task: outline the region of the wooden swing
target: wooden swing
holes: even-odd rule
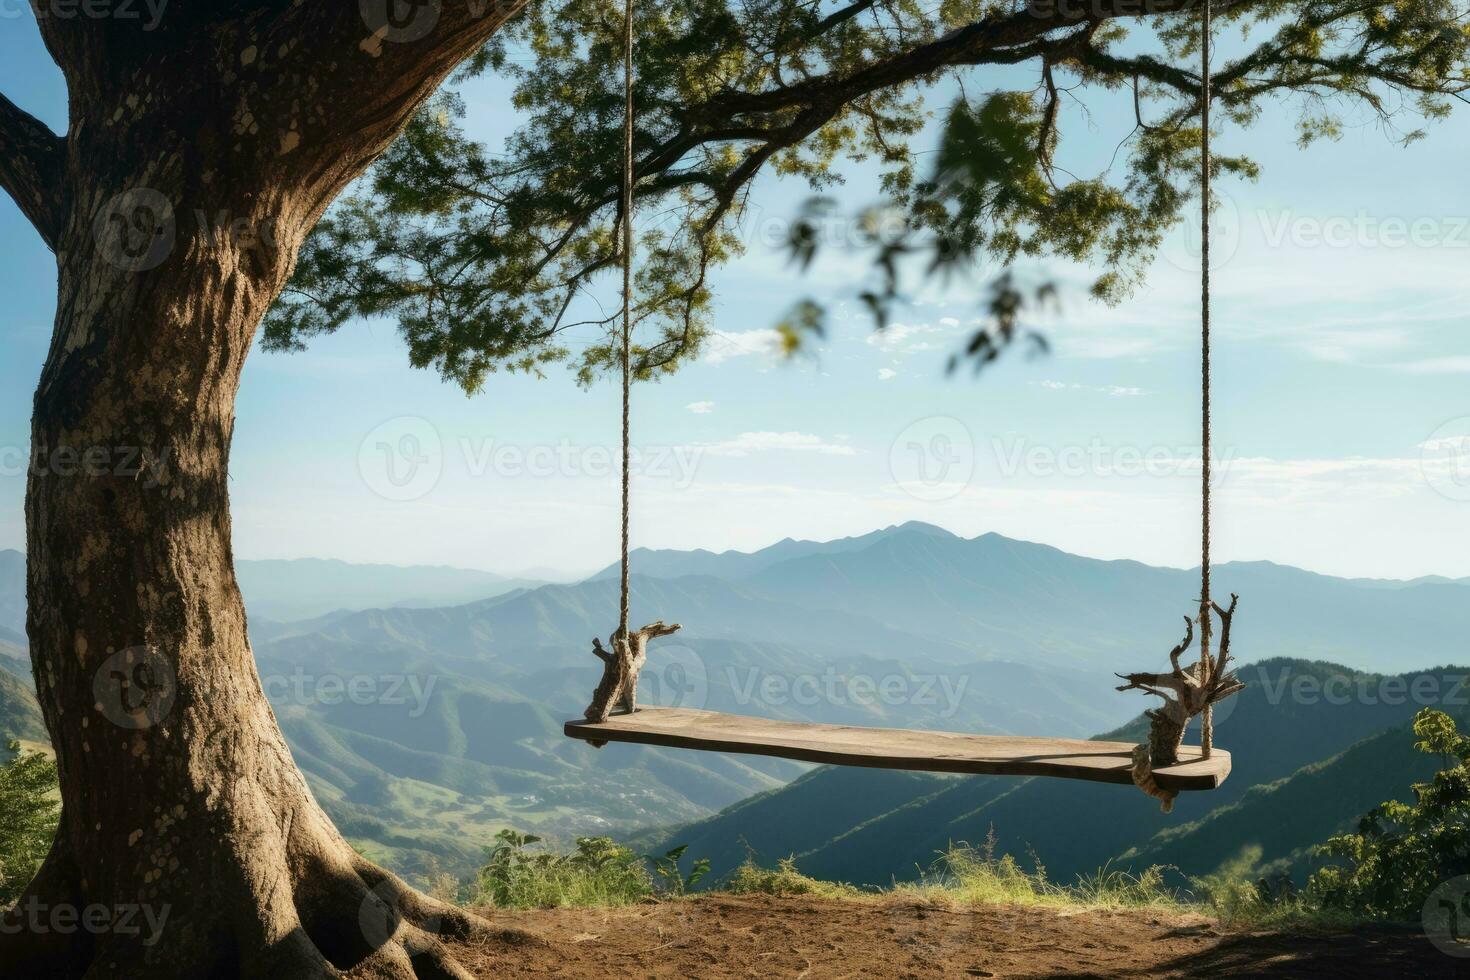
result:
[[[1141,744],[787,722],[690,708],[639,707],[636,687],[650,640],[677,632],[681,626],[657,622],[631,632],[629,628],[630,579],[629,540],[632,281],[634,181],[633,0],[625,0],[624,48],[625,100],[621,207],[622,291],[622,461],[620,617],[607,649],[595,638],[592,651],[604,664],[604,674],[583,719],[565,723],[565,734],[598,747],[612,741],[686,749],[771,756],[822,764],[967,774],[1056,777],[1136,786],[1171,810],[1177,792],[1216,789],[1230,773],[1230,754],[1213,746],[1212,706],[1245,686],[1228,670],[1231,623],[1238,599],[1223,608],[1210,599],[1211,488],[1210,359],[1210,101],[1211,12],[1209,0],[1204,4],[1201,47],[1202,335],[1202,529],[1201,594],[1196,617],[1185,616],[1186,638],[1169,653],[1169,672],[1118,674],[1124,682],[1117,690],[1140,690],[1163,699],[1162,707],[1145,712],[1150,720],[1149,740]],[[1201,746],[1183,746],[1182,740],[1190,718],[1201,717]],[[1200,659],[1186,669],[1180,658],[1192,643],[1196,622],[1200,633]],[[1222,625],[1217,655],[1210,653],[1215,616]]]

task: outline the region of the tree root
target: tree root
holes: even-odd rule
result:
[[[176,909],[168,927],[147,938],[118,931],[95,933],[28,927],[18,916],[31,904],[47,909],[85,907],[79,880],[58,844],[27,892],[7,916],[0,942],[0,977],[51,977],[57,980],[189,980],[200,977],[249,980],[473,980],[476,976],[457,960],[448,943],[489,952],[509,946],[547,945],[547,941],[524,930],[500,928],[478,915],[425,895],[363,858],[338,839],[316,840],[302,860],[294,863],[287,880],[259,881],[260,890],[241,894],[239,904],[198,902],[191,910]]]

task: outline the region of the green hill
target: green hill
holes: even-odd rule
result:
[[[1415,750],[1412,725],[1400,725],[1362,740],[1330,759],[1304,767],[1278,782],[1253,787],[1238,802],[1215,809],[1201,819],[1182,826],[1161,831],[1143,845],[1124,854],[1122,860],[1135,866],[1155,864],[1213,870],[1237,858],[1246,848],[1259,849],[1262,871],[1285,871],[1301,882],[1320,862],[1309,851],[1328,837],[1354,829],[1360,816],[1387,799],[1412,801],[1411,784],[1429,780],[1439,768],[1438,760]],[[1470,713],[1461,708],[1452,710],[1462,727]]]

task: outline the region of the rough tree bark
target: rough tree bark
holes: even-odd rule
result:
[[[324,977],[344,972],[389,978],[464,976],[433,934],[489,931],[484,923],[418,895],[355,854],[318,806],[292,759],[257,678],[232,563],[227,469],[237,384],[259,320],[289,277],[301,240],[332,198],[383,149],[455,64],[490,36],[520,3],[427,3],[406,21],[387,22],[388,3],[174,0],[154,28],[120,17],[39,17],[44,42],[66,76],[70,94],[69,133],[62,139],[0,97],[0,181],[58,256],[59,290],[54,332],[33,404],[33,463],[27,485],[28,628],[37,692],[57,756],[64,810],[54,849],[0,934],[0,974],[9,977]],[[119,919],[82,929],[58,931],[47,911],[99,907],[116,915],[167,915],[161,935],[136,934]]]

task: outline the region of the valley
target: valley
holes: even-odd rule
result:
[[[523,584],[470,571],[289,563],[241,563],[258,669],[297,760],[333,820],[370,856],[412,876],[471,873],[494,834],[507,826],[563,842],[588,834],[629,838],[649,852],[687,843],[690,855],[712,858],[716,880],[753,852],[767,863],[793,854],[803,872],[875,887],[917,877],[949,843],[994,837],[1005,852],[1031,857],[1063,880],[1112,861],[1175,865],[1194,875],[1241,858],[1301,876],[1312,864],[1307,849],[1380,800],[1404,793],[1426,764],[1403,735],[1416,708],[1430,702],[1462,714],[1464,670],[1423,668],[1460,659],[1464,583],[1348,580],[1265,563],[1229,564],[1215,572],[1221,587],[1243,595],[1236,644],[1249,688],[1219,714],[1220,740],[1234,754],[1235,772],[1219,792],[1186,795],[1167,818],[1143,795],[1089,784],[820,768],[785,761],[614,745],[600,751],[562,737],[561,722],[579,716],[599,672],[589,641],[608,632],[617,581],[607,571],[575,584]],[[1194,584],[1190,571],[1077,557],[1049,547],[988,534],[968,540],[928,524],[907,524],[833,542],[782,542],[755,553],[641,552],[634,556],[633,619],[678,619],[685,629],[656,646],[640,692],[644,700],[801,721],[1130,740],[1141,737],[1143,698],[1114,691],[1113,671],[1161,664]],[[0,554],[0,718],[22,738],[45,736],[28,687],[20,555]],[[259,608],[307,613],[293,622],[253,613]],[[354,589],[373,601],[352,609]]]

